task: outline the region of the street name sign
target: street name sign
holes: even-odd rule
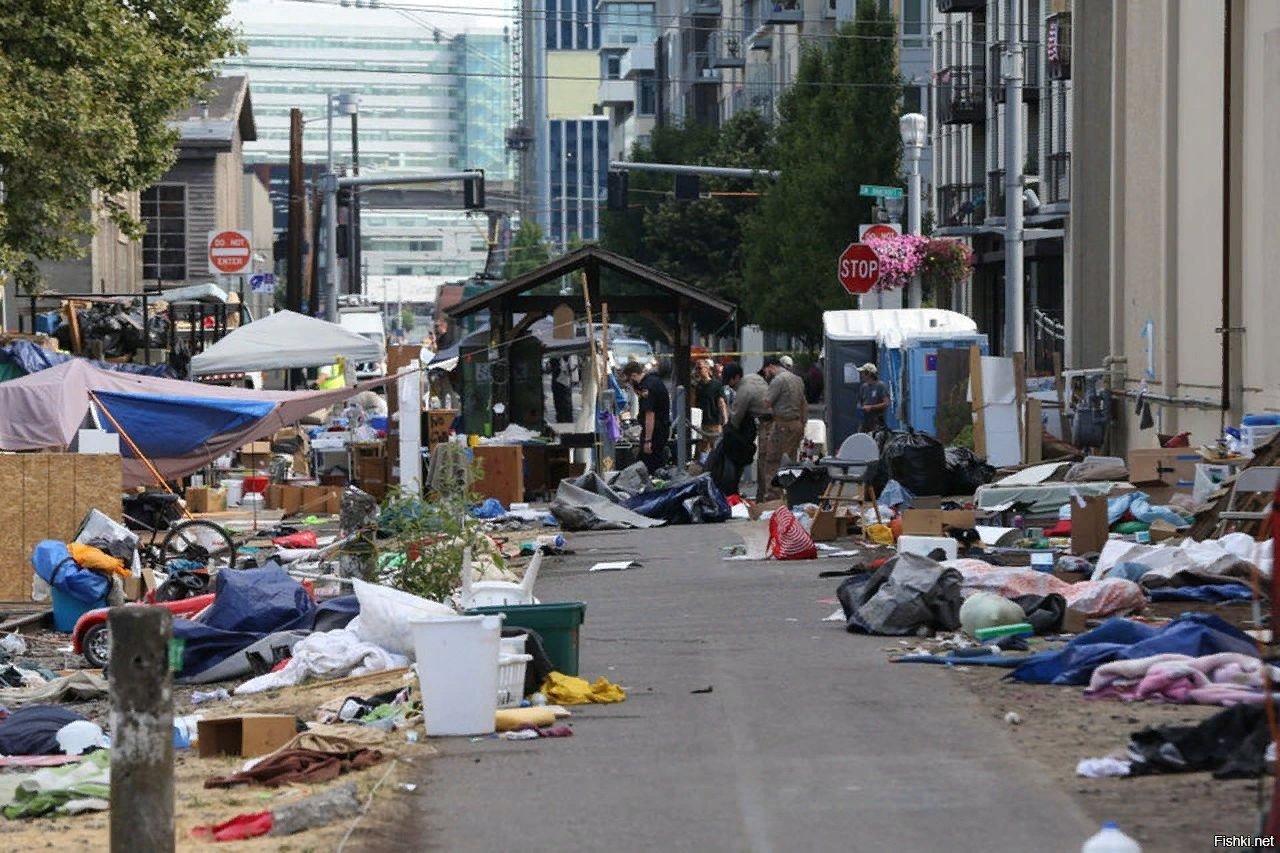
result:
[[[864,197],[894,199],[902,198],[904,194],[903,188],[877,185],[860,185],[859,196]]]

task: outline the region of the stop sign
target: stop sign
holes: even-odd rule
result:
[[[849,294],[857,295],[869,293],[880,278],[880,263],[877,255],[873,249],[861,243],[851,243],[840,255],[838,263],[838,279]]]
[[[209,269],[213,274],[237,274],[250,270],[252,258],[251,237],[250,232],[229,230],[209,233],[208,251]]]

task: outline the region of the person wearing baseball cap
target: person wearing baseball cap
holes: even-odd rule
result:
[[[773,479],[784,458],[796,462],[807,416],[807,403],[803,381],[797,375],[786,368],[781,358],[771,356],[764,359],[764,372],[769,383],[765,402],[770,418],[770,425],[761,447],[761,459],[759,483],[760,500],[768,500],[781,494],[773,487]]]
[[[861,414],[861,432],[873,433],[886,428],[886,413],[890,405],[890,398],[888,386],[878,379],[878,368],[874,363],[868,362],[859,367],[860,381],[858,393],[858,407]]]

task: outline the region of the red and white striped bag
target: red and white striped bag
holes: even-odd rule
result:
[[[817,556],[817,548],[812,538],[792,512],[787,507],[781,507],[773,512],[770,518],[769,535],[767,552],[770,557],[780,560],[793,560],[812,559]]]

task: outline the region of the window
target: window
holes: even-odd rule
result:
[[[611,80],[616,80],[621,79],[621,56],[615,53],[605,54],[603,61],[603,73],[604,79]]]
[[[647,77],[637,80],[637,114],[648,116],[656,114],[656,103],[657,97],[656,80],[652,77]]]
[[[489,248],[488,240],[484,237],[480,236],[475,236],[471,238],[470,245],[470,250],[473,252],[487,252]]]
[[[923,46],[922,38],[925,32],[927,11],[924,6],[925,0],[902,0],[902,17],[903,47],[919,47]]]
[[[141,216],[146,228],[143,240],[143,279],[155,281],[180,281],[187,278],[186,216],[187,202],[185,184],[163,184],[146,189],[141,196]]]
[[[924,88],[917,86],[908,86],[903,88],[904,110],[905,113],[918,113],[927,114],[927,106],[924,99]]]

